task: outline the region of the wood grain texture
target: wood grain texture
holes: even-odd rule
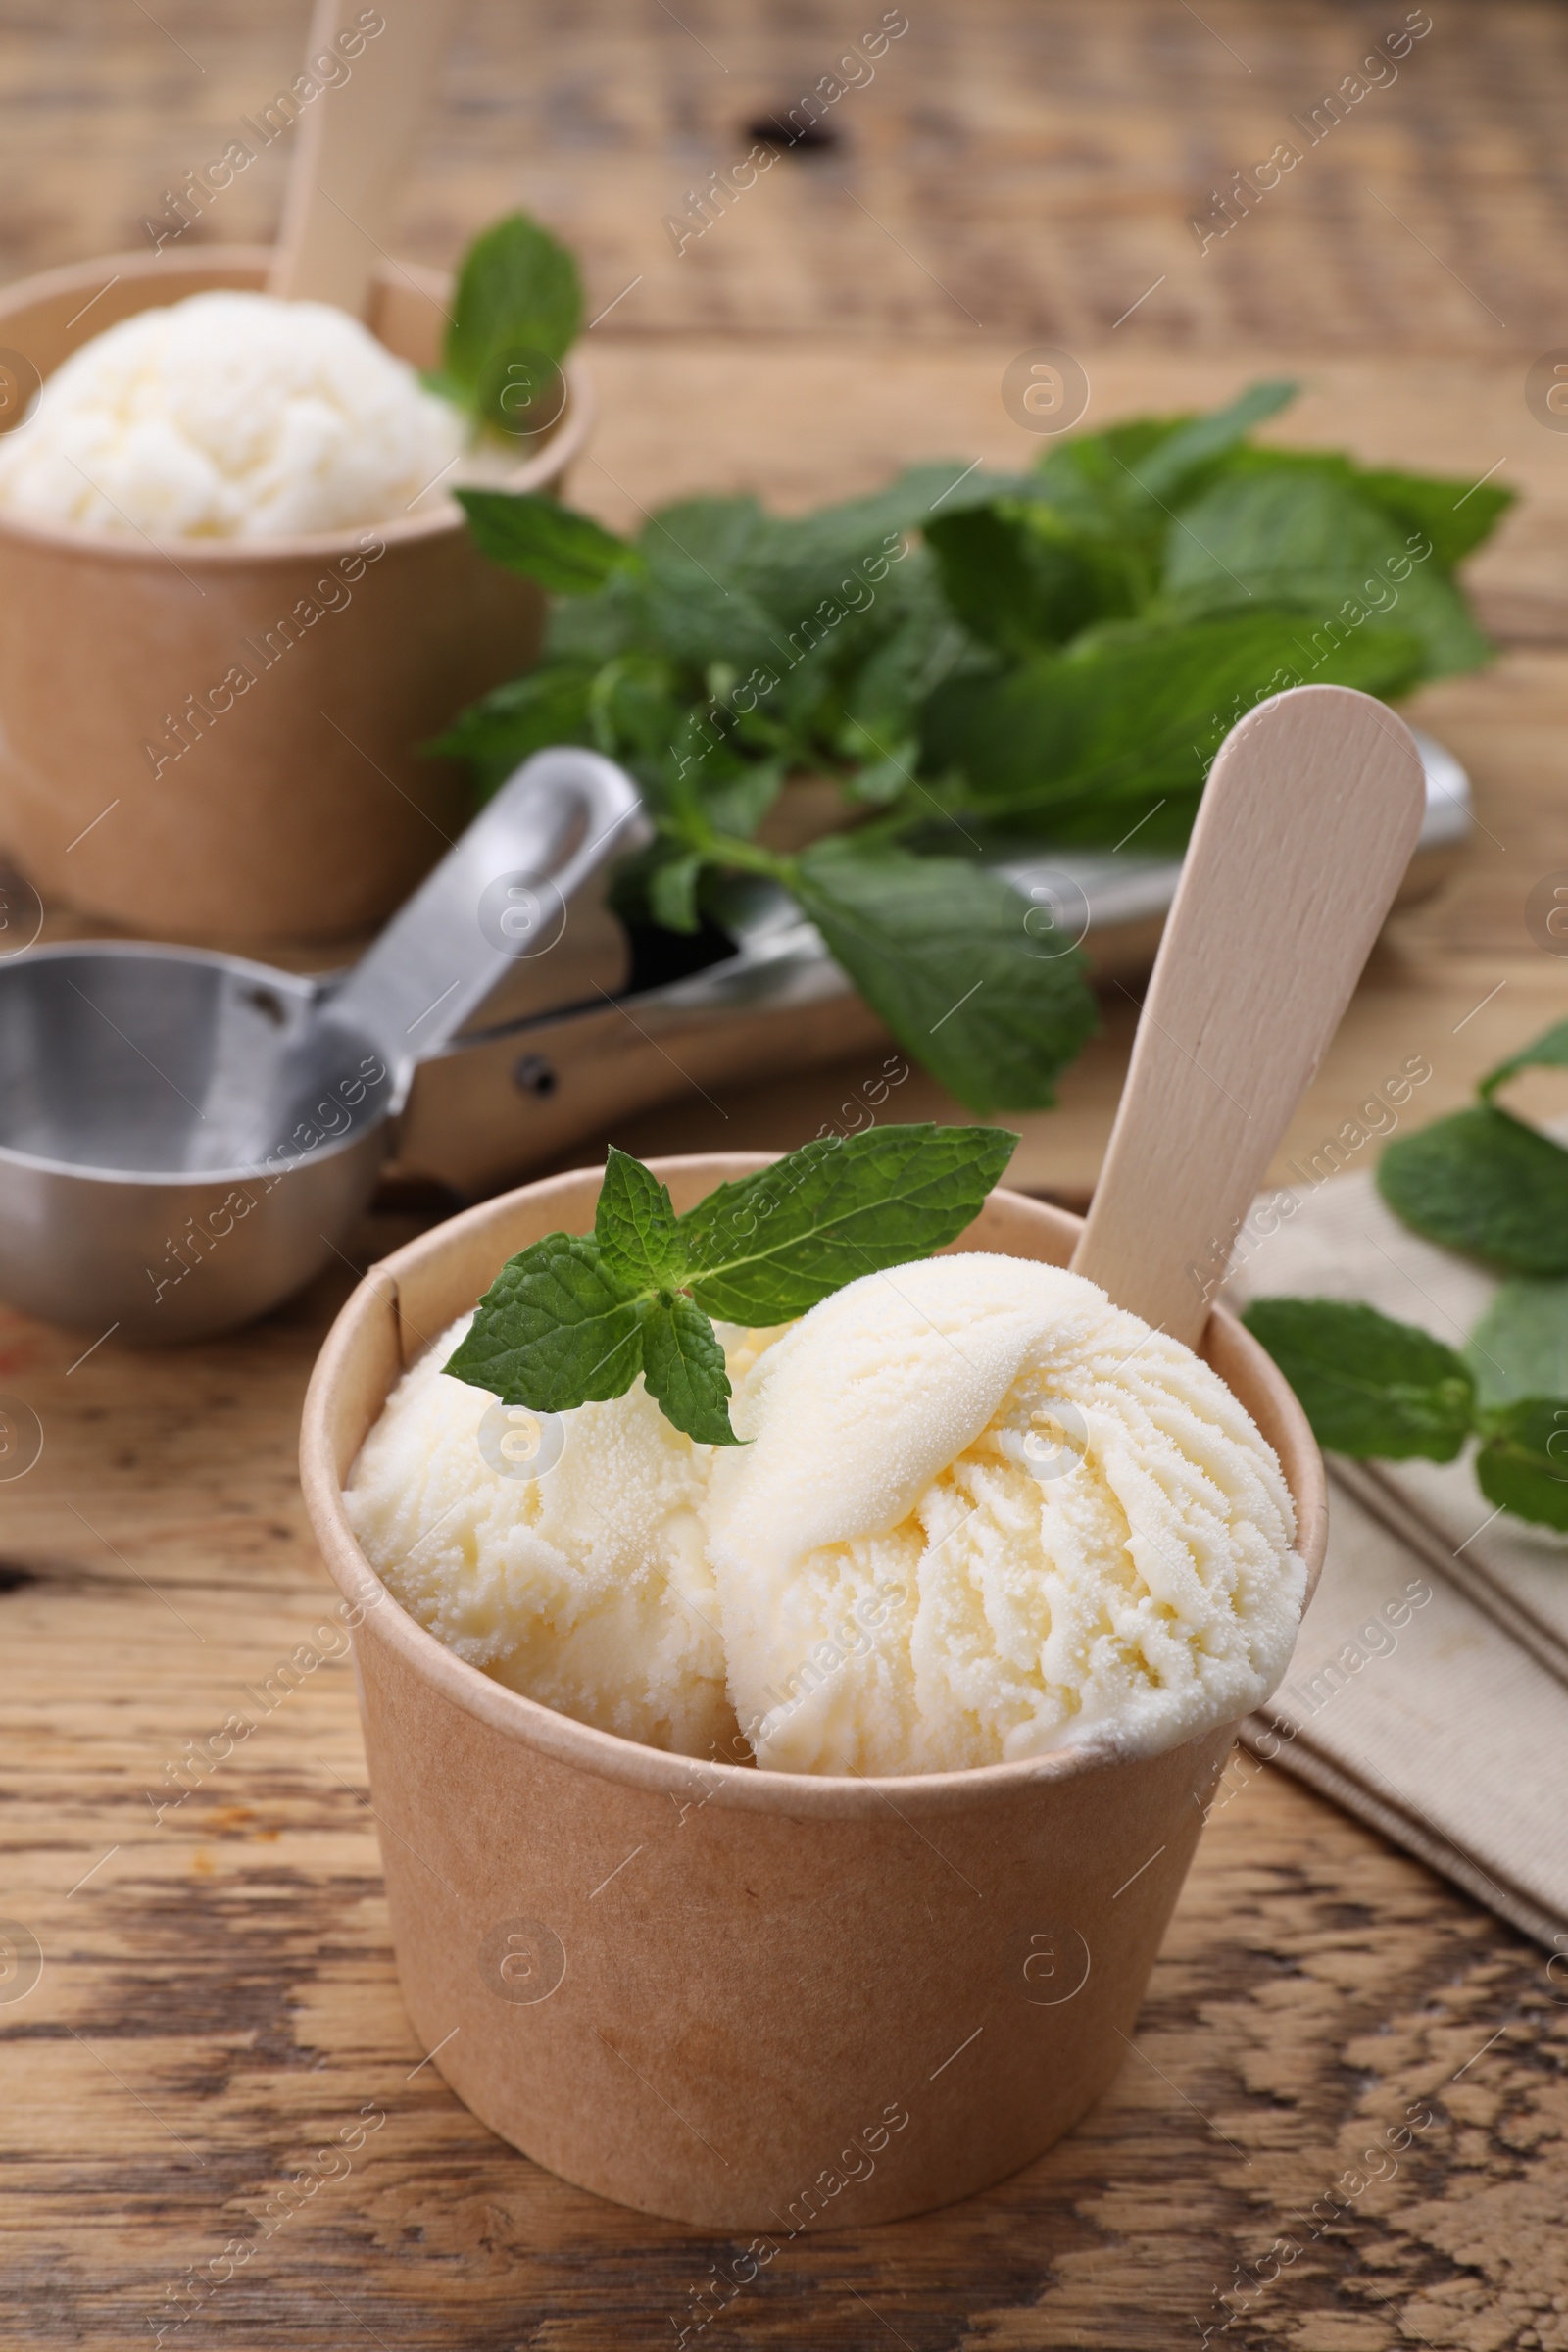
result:
[[[0,1387],[40,1415],[44,1456],[0,1496],[5,1912],[43,1945],[41,1982],[0,2009],[6,2351],[115,2352],[163,2339],[186,2352],[390,2345],[406,2352],[600,2352],[688,2342],[988,2352],[1161,2352],[1203,2335],[1248,2352],[1568,2352],[1568,2006],[1537,1951],[1279,1773],[1238,1756],[1215,1803],[1122,2075],[1071,2139],[1002,2189],[921,2224],[801,2238],[718,2312],[712,2285],[738,2248],[596,2203],[517,2159],[471,2122],[414,2044],[397,1996],[348,1665],[323,1661],[273,1705],[282,1661],[338,1646],[294,1480],[294,1430],[313,1350],[354,1275],[346,1265],[254,1332],[177,1355],[140,1356],[0,1317]],[[472,0],[410,168],[395,246],[439,263],[505,204],[528,202],[584,249],[597,309],[643,276],[589,340],[608,421],[576,487],[610,520],[695,486],[754,486],[791,506],[868,486],[933,448],[1014,460],[1028,445],[1000,406],[1000,370],[1024,342],[1067,341],[1087,360],[1099,416],[1217,401],[1256,374],[1305,375],[1286,435],[1479,479],[1493,465],[1531,495],[1475,568],[1504,657],[1491,672],[1427,690],[1411,708],[1468,765],[1483,830],[1453,885],[1394,920],[1274,1165],[1307,1164],[1411,1054],[1433,1067],[1404,1118],[1452,1108],[1488,1063],[1568,1006],[1568,964],[1533,946],[1523,916],[1530,884],[1568,862],[1561,781],[1568,663],[1562,445],[1523,406],[1526,360],[1567,334],[1559,121],[1568,75],[1562,14],[1548,5],[1457,6],[1236,232],[1199,258],[1187,214],[1401,15],[1326,5],[1004,0],[928,10],[834,115],[844,145],[790,157],[678,260],[662,219],[737,142],[752,113],[793,104],[859,27],[820,7],[553,5],[532,14]],[[135,243],[142,220],[297,70],[307,6],[19,0],[0,60],[5,263],[16,272]],[[816,1131],[872,1072],[843,1070],[681,1099],[615,1131],[643,1152],[787,1146]],[[1102,1032],[1020,1148],[1022,1181],[1081,1200],[1102,1152],[1136,1010],[1112,990]],[[287,149],[280,139],[186,233],[193,239],[271,234]],[[158,1821],[170,1769],[243,1709],[257,1729]],[[382,2115],[339,2177],[281,2218],[288,2177]],[[235,2239],[251,2254],[202,2301],[189,2282]],[[362,1264],[414,1230],[383,1216],[350,1245]],[[930,1082],[911,1076],[898,1098],[911,1117],[952,1112]],[[1396,2152],[1384,2134],[1414,2103],[1435,2120]]]
[[[1116,335],[1144,352],[1291,342],[1307,351],[1528,354],[1568,339],[1568,290],[1556,262],[1568,227],[1568,182],[1558,137],[1566,35],[1551,0],[1449,1],[1387,77],[1313,140],[1310,111],[1407,17],[1405,0],[1351,11],[1327,0],[1213,0],[1197,11],[1165,0],[983,0],[907,8],[909,30],[870,60],[863,37],[885,13],[880,0],[849,12],[821,1],[694,0],[673,10],[621,0],[552,0],[521,19],[508,0],[468,0],[417,138],[389,245],[443,265],[473,227],[518,201],[537,211],[586,256],[594,310],[621,295],[615,331],[863,336],[1079,344]],[[142,241],[144,221],[298,74],[310,0],[259,9],[234,0],[170,0],[150,12],[113,0],[15,0],[0,84],[11,118],[0,172],[7,262],[16,272]],[[788,155],[679,254],[664,220],[752,149],[755,122],[787,116],[828,76],[858,82],[821,117],[830,143]],[[289,138],[260,151],[187,232],[233,242],[275,232]],[[1205,250],[1190,223],[1212,218],[1214,197],[1284,141],[1302,159]]]

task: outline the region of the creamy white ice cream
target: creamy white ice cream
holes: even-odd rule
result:
[[[620,1736],[693,1755],[734,1754],[738,1721],[763,1769],[815,1773],[915,1774],[1007,1761],[1088,1740],[1151,1753],[1259,1705],[1286,1670],[1304,1593],[1292,1501],[1276,1457],[1236,1397],[1202,1361],[1066,1271],[997,1255],[959,1253],[858,1280],[779,1334],[722,1330],[743,1447],[704,1447],[675,1430],[643,1388],[562,1416],[564,1449],[542,1478],[503,1476],[480,1446],[490,1396],[440,1371],[467,1323],[457,1324],[402,1381],[355,1465],[345,1502],[366,1554],[406,1608],[463,1657],[531,1697]]]
[[[1304,1594],[1292,1501],[1276,1457],[1231,1391],[1191,1350],[1111,1305],[1098,1288],[1064,1270],[996,1255],[958,1253],[864,1277],[822,1302],[762,1355],[741,1388],[732,1418],[751,1446],[715,1459],[707,1517],[735,1711],[764,1769],[883,1775],[987,1765],[1096,1738],[1142,1752],[1160,1749],[1258,1705],[1285,1672]]]
[[[326,532],[401,517],[461,455],[466,427],[456,408],[423,388],[415,369],[385,349],[357,319],[325,304],[284,302],[255,292],[212,291],[132,315],[79,348],[45,381],[32,418],[0,441],[0,505],[19,514],[162,537],[254,538]]]
[[[702,1519],[712,1448],[695,1445],[667,1421],[639,1379],[625,1396],[559,1417],[565,1442],[542,1477],[510,1475],[481,1449],[480,1428],[496,1399],[441,1370],[472,1320],[464,1316],[404,1376],[358,1456],[345,1495],[347,1513],[364,1552],[410,1614],[463,1657],[503,1683],[576,1719],[655,1746],[702,1757],[736,1740]],[[730,1359],[737,1378],[753,1363],[757,1345],[734,1333]]]

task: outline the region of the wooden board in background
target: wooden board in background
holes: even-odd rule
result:
[[[417,142],[393,246],[415,259],[446,263],[477,225],[518,202],[547,219],[584,254],[595,309],[619,297],[613,331],[704,333],[1098,343],[1112,331],[1144,352],[1279,344],[1350,353],[1536,351],[1568,340],[1568,181],[1561,155],[1564,20],[1550,0],[1451,0],[1431,10],[1254,0],[970,0],[894,10],[749,0],[588,0],[519,13],[512,0],[470,0]],[[200,215],[185,240],[271,238],[290,136],[266,144],[246,130],[300,70],[309,0],[260,9],[244,0],[163,0],[152,10],[119,0],[33,0],[11,12],[0,78],[8,133],[0,159],[0,263],[10,274],[149,241],[144,220],[173,218],[163,198],[238,135],[259,152]],[[834,144],[786,156],[682,253],[664,225],[693,190],[751,152],[758,119],[788,117],[885,16],[909,26],[822,119]],[[1412,14],[1433,25],[1395,67],[1312,142],[1311,110]],[[1190,222],[1211,218],[1214,195],[1286,141],[1302,160],[1205,251]]]

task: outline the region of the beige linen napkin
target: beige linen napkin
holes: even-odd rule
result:
[[[1266,1709],[1247,1722],[1243,1739],[1417,1855],[1521,1930],[1549,1946],[1568,1946],[1568,1539],[1494,1511],[1476,1486],[1468,1452],[1453,1464],[1331,1462],[1331,1520],[1327,1561],[1288,1676]],[[1261,1240],[1250,1219],[1222,1296],[1236,1309],[1264,1295],[1360,1299],[1460,1348],[1496,1287],[1481,1271],[1413,1236],[1381,1202],[1370,1175],[1353,1174],[1274,1199],[1291,1211]]]

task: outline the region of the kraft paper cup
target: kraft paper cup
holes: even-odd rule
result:
[[[303,1482],[314,1529],[354,1622],[361,1705],[401,1984],[417,2040],[474,2115],[544,2167],[610,2199],[708,2229],[757,2232],[756,2264],[804,2228],[864,2225],[950,2203],[1011,2174],[1070,2130],[1114,2076],[1235,1728],[1228,1724],[1158,1755],[1121,1761],[1081,1749],[969,1771],[878,1780],[783,1775],[669,1755],[582,1725],[501,1687],[441,1645],[391,1599],[349,1532],[340,1486],[405,1365],[486,1287],[506,1257],[552,1230],[591,1228],[600,1172],[543,1180],[463,1214],[371,1269],[341,1313],[318,1359],[304,1410]],[[1216,1310],[1204,1350],[1278,1450],[1299,1513],[1299,1547],[1315,1582],[1327,1523],[1323,1467],[1299,1407],[1272,1362],[1235,1320]],[[1066,1262],[1080,1223],[1064,1212],[1000,1190],[956,1247]],[[679,1208],[766,1161],[740,1154],[654,1161]]]
[[[0,509],[0,847],[42,897],[149,934],[252,947],[352,938],[380,925],[462,829],[471,811],[463,773],[417,753],[469,700],[526,667],[536,657],[545,607],[536,584],[505,573],[478,554],[454,504],[441,499],[430,511],[346,531],[249,542],[149,537],[21,518]],[[21,415],[29,388],[89,338],[130,314],[215,288],[264,288],[270,255],[265,247],[205,247],[183,254],[122,254],[23,280],[0,294],[0,414]],[[422,368],[435,364],[450,291],[442,274],[387,263],[376,281],[368,324],[391,351]],[[592,396],[581,370],[567,367],[568,404],[547,440],[504,483],[512,489],[559,489],[592,427]]]

